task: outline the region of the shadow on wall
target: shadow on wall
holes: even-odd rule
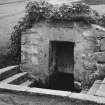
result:
[[[13,61],[11,56],[7,55],[0,55],[0,69],[8,66],[16,65],[17,64]]]
[[[10,51],[8,47],[2,47],[4,46],[0,47],[0,69],[5,67],[19,64],[20,63],[16,63],[13,56],[8,52]]]

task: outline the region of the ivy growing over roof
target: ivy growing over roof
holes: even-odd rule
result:
[[[30,17],[34,22],[37,21],[45,20],[47,21],[62,20],[66,20],[70,21],[71,20],[75,20],[73,21],[80,19],[85,19],[85,20],[90,22],[90,20],[93,21],[98,15],[98,13],[94,11],[87,5],[83,3],[73,3],[67,4],[65,3],[59,6],[60,5],[53,5],[49,3],[44,1],[45,2],[39,2],[33,1],[35,2],[29,2],[27,6],[26,7],[26,13],[28,13],[28,15],[32,17]]]
[[[25,15],[22,20],[23,21],[19,21],[17,25],[14,27],[14,31],[12,32],[11,39],[11,43],[10,50],[9,54],[12,55],[14,61],[17,63],[21,62],[21,36],[22,32],[24,32],[28,29],[30,29],[33,25],[37,23],[37,22],[44,21],[49,22],[47,23],[54,22],[55,20],[66,21],[64,20],[69,21],[75,21],[80,20],[78,21],[82,20],[86,21],[88,23],[93,23],[97,24],[99,23],[99,19],[101,19],[100,23],[103,23],[103,19],[100,18],[99,14],[95,11],[94,11],[87,5],[83,3],[73,3],[67,4],[65,3],[61,5],[54,5],[44,1],[40,2],[35,1],[33,2],[29,2],[26,7],[26,11]]]

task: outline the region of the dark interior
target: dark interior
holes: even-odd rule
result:
[[[49,78],[45,84],[43,84],[41,80],[37,81],[36,81],[30,86],[33,87],[43,88],[57,90],[67,91],[78,92],[82,91],[80,89],[76,89],[74,86],[74,73],[73,75],[74,67],[74,43],[70,42],[62,41],[50,41],[49,46],[49,71],[50,75]]]
[[[62,41],[51,41],[50,44],[50,50],[49,54],[50,52],[49,66],[49,70],[51,73],[50,80],[49,84],[50,82],[49,88],[52,89],[58,90],[69,91],[74,91],[74,77],[73,73],[74,65],[74,43],[70,42]]]

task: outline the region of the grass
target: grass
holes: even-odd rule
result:
[[[91,5],[91,8],[95,10],[101,15],[105,14],[105,5]]]
[[[25,11],[24,13],[25,7],[25,2],[15,2],[17,3],[8,4],[0,5],[0,68],[4,67],[5,65],[6,67],[8,62],[10,66],[11,61],[8,59],[6,59],[6,55],[8,51],[8,47],[10,44],[10,39],[11,33],[13,30],[13,28],[17,23],[24,15]],[[6,3],[8,2],[21,1],[19,0],[0,0],[0,4]]]
[[[105,0],[81,0],[84,2],[90,5],[96,5],[105,4]]]

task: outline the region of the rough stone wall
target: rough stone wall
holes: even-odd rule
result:
[[[84,40],[85,41],[87,41],[87,44],[85,48],[84,46],[85,50],[84,48],[85,53],[81,53],[81,64],[83,69],[82,72],[84,73],[82,73],[84,77],[82,79],[83,84],[88,85],[88,84],[92,84],[96,79],[103,79],[105,76],[105,51],[104,47],[105,43],[105,37],[104,39],[105,33],[105,32],[101,30],[97,29],[93,27],[91,31],[89,31],[89,30],[82,33]]]
[[[33,75],[37,78],[40,78],[44,83],[45,81],[45,77],[47,80],[47,78],[52,71],[49,71],[49,41],[53,40],[60,41],[67,41],[74,42],[75,34],[74,29],[70,30],[69,28],[65,28],[65,29],[61,27],[57,27],[59,28],[52,26],[46,26],[45,24],[42,23],[35,25],[32,29],[27,31],[28,32],[23,33],[22,38],[22,45],[21,49],[22,53],[21,57],[22,61],[22,69],[29,72],[29,73]],[[71,26],[72,25],[68,26],[71,27]]]
[[[75,60],[74,69],[74,75],[76,80],[81,81],[86,84],[90,83],[94,78],[98,78],[100,75],[104,75],[105,61],[105,43],[104,32],[101,31],[94,28],[90,26],[83,26],[81,27],[77,24],[73,25],[69,24],[63,25],[51,25],[51,26],[45,23],[42,23],[35,25],[31,30],[27,30],[22,36],[22,66],[23,70],[27,71],[31,74],[35,76],[33,77],[39,78],[44,82],[45,82],[51,71],[49,69],[49,41],[51,40],[62,41],[66,41],[75,42],[74,53],[74,62]],[[98,77],[97,75],[98,73]]]
[[[99,29],[97,29],[93,27],[90,29],[84,30],[86,29],[81,29],[79,26],[78,30],[79,30],[81,34],[83,39],[82,40],[78,42],[77,48],[75,50],[75,54],[77,58],[75,60],[76,62],[74,71],[75,77],[78,80],[82,81],[83,85],[85,86],[87,85],[88,87],[90,83],[90,85],[97,79],[103,79],[105,76],[105,51],[104,47],[105,43],[104,39],[105,41],[104,35],[105,37],[105,32]],[[80,38],[81,37],[77,38],[80,39]]]

